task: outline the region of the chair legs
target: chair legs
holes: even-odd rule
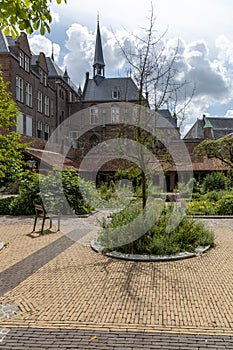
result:
[[[60,231],[60,213],[58,216],[58,230],[56,231]]]
[[[46,218],[44,216],[43,218],[41,230],[41,234],[43,234],[45,221]]]
[[[52,220],[53,214],[51,217],[48,215],[46,213],[44,206],[40,204],[36,204],[36,203],[34,204],[35,208],[35,213],[36,213],[34,222],[33,231],[31,232],[34,232],[36,228],[37,218],[40,217],[42,218],[42,222],[41,233],[42,235],[44,231],[45,220],[48,219],[50,220],[50,224],[49,229],[53,228],[52,227]],[[58,230],[56,231],[60,231],[60,214],[59,211],[57,216],[58,220]]]
[[[34,222],[33,231],[31,232],[34,232],[36,227],[37,220],[37,216],[36,215]]]
[[[48,219],[50,220],[50,224],[49,229],[53,228],[52,227],[52,219],[49,217],[47,217],[43,216],[41,229],[40,233],[41,232],[42,235],[44,231],[45,220]],[[33,229],[32,233],[33,232],[34,232],[36,228],[37,221],[38,215],[36,215],[35,217]],[[60,215],[58,215],[58,227],[57,231],[60,231]]]

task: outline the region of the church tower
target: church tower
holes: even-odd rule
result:
[[[96,36],[95,53],[93,67],[93,78],[98,86],[105,77],[105,73],[104,69],[105,65],[103,55],[102,45],[100,32],[99,23],[99,18],[98,16],[97,23],[97,32]]]

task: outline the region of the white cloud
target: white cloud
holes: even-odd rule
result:
[[[233,97],[233,92],[230,72],[228,64],[230,60],[230,54],[226,64],[222,57],[222,53],[227,45],[225,38],[219,38],[217,45],[218,51],[213,59],[211,56],[211,51],[205,40],[197,40],[187,43],[181,38],[171,38],[167,41],[165,52],[167,57],[171,57],[177,49],[177,43],[179,42],[177,54],[176,68],[179,73],[177,76],[177,82],[184,80],[190,83],[186,87],[186,96],[189,97],[195,83],[195,93],[191,102],[186,108],[186,117],[185,124],[190,125],[195,121],[197,117],[201,117],[208,109],[216,104],[221,104],[228,103]],[[95,41],[95,33],[85,26],[77,23],[71,25],[67,31],[67,40],[65,45],[68,52],[64,58],[63,67],[67,67],[71,79],[78,85],[84,82],[86,71],[90,72],[90,76],[92,76],[92,67],[94,55]],[[104,57],[106,66],[106,77],[118,76],[118,73],[125,76],[127,68],[118,45],[112,32],[105,27],[101,27],[101,33]],[[133,52],[135,44],[128,34],[128,33],[122,30],[117,30],[116,35],[122,45]],[[181,93],[179,97],[181,104],[183,97]]]
[[[226,117],[233,118],[233,110],[231,109],[232,110],[227,110],[227,111],[224,117],[225,117],[228,118]]]
[[[92,76],[92,67],[94,56],[96,34],[88,29],[88,28],[79,24],[75,23],[67,30],[67,36],[68,38],[65,45],[69,52],[65,55],[64,60],[64,66],[68,67],[69,74],[74,82],[79,85],[80,83],[83,84],[85,76],[85,72],[89,71]],[[120,54],[120,50],[115,40],[113,33],[109,30],[103,27],[101,30],[101,34],[104,57],[106,68],[106,76],[110,76],[114,71],[117,75],[118,70],[122,69],[123,65],[123,59]]]
[[[198,0],[194,1],[180,0],[155,0],[154,5],[154,13],[157,17],[156,24],[157,33],[161,33],[168,27],[167,36],[169,40],[166,45],[166,54],[172,57],[179,37],[179,46],[176,65],[178,71],[177,82],[185,80],[191,83],[187,87],[187,97],[191,92],[194,83],[196,86],[195,95],[186,110],[187,125],[191,125],[195,120],[210,110],[215,114],[215,105],[221,115],[225,114],[225,110],[231,109],[226,113],[226,117],[232,115],[233,101],[233,39],[232,23],[233,19],[232,10],[232,0],[222,0],[221,2],[209,0]],[[106,69],[106,77],[117,76],[119,71],[121,75],[125,75],[129,67],[123,65],[123,60],[110,28],[114,30],[120,42],[133,51],[132,39],[122,30],[122,26],[126,27],[130,32],[140,27],[145,27],[148,23],[145,18],[150,16],[150,8],[151,0],[140,1],[126,0],[111,1],[101,0],[85,0],[85,5],[76,0],[69,0],[66,4],[56,5],[54,1],[52,7],[54,14],[52,30],[56,42],[60,44],[62,51],[61,56],[64,57],[63,67],[67,66],[70,77],[76,84],[83,83],[85,78],[85,72],[89,71],[91,77],[94,53],[97,12],[99,10],[102,39]],[[40,38],[34,38],[33,43],[35,51],[45,51],[51,56],[51,42],[44,43]],[[56,29],[59,34],[67,32],[66,44],[60,40],[65,40],[63,35],[56,37]]]
[[[225,35],[221,35],[216,38],[216,47],[218,50],[218,59],[222,62],[227,63],[233,65],[233,42],[228,39]]]
[[[57,12],[53,11],[52,7],[50,10],[50,13],[52,17],[52,24],[55,24],[60,22],[60,14]]]
[[[32,52],[37,55],[38,54],[41,52],[44,52],[46,56],[51,56],[53,50],[55,62],[58,62],[58,60],[60,52],[60,45],[59,45],[56,43],[52,43],[51,40],[50,40],[44,36],[40,35],[34,35],[27,40],[29,40],[29,44]]]
[[[218,59],[211,60],[209,56],[209,48],[204,40],[199,40],[188,44],[185,50],[185,58],[189,66],[189,69],[187,73],[187,80],[195,82],[196,88],[195,95],[201,97],[205,99],[208,98],[210,103],[221,100],[222,103],[228,101],[232,96],[232,86],[231,81],[228,76],[228,71],[222,62]]]

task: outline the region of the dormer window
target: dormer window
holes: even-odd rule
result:
[[[120,92],[116,87],[112,92],[112,99],[117,100],[121,99],[120,98]]]

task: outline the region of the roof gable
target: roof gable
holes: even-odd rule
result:
[[[15,43],[22,51],[30,57],[32,56],[29,44],[27,37],[27,35],[23,32],[22,31],[20,35],[17,39]]]
[[[46,59],[45,54],[42,52],[41,51],[39,55],[33,55],[32,60],[32,65],[34,65],[39,67],[44,71],[47,73],[49,72]]]

